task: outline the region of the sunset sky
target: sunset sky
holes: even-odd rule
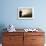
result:
[[[32,9],[28,8],[23,8],[22,10],[21,8],[22,14],[23,17],[24,15],[32,13]]]

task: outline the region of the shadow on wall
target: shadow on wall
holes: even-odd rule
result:
[[[2,38],[3,34],[1,34],[7,30],[4,30],[4,28],[6,28],[4,24],[0,24],[0,43],[2,43]]]

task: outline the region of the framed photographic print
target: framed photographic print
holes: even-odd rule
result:
[[[33,19],[34,15],[34,8],[28,7],[19,7],[18,10],[18,19]]]

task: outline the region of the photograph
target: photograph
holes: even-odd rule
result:
[[[29,7],[22,7],[18,8],[18,19],[32,19],[33,17],[33,13],[34,15],[33,10],[33,8]]]

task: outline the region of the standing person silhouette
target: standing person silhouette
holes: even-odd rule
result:
[[[19,13],[19,17],[22,17],[22,10],[20,10]]]

